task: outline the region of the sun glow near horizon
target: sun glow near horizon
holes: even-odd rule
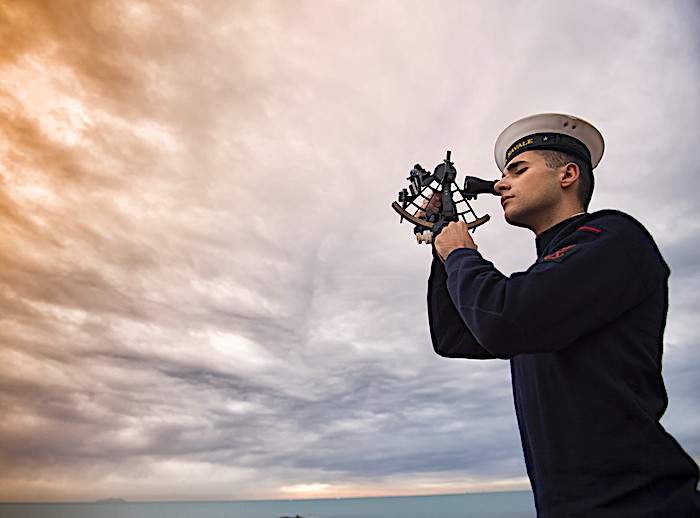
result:
[[[422,496],[475,493],[506,492],[513,491],[530,491],[530,486],[527,477],[523,477],[485,482],[457,483],[453,481],[432,479],[428,476],[427,480],[416,480],[412,482],[383,481],[375,484],[358,483],[352,484],[312,482],[295,484],[284,486],[279,489],[279,497],[295,499],[381,498],[386,497]]]

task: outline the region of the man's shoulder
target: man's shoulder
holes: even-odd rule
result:
[[[652,236],[642,223],[630,215],[620,211],[610,209],[606,209],[590,214],[590,218],[579,230],[595,232],[611,236],[633,257],[640,261],[643,256],[654,263],[666,264]]]
[[[646,230],[644,226],[636,219],[632,216],[622,211],[611,209],[603,209],[590,214],[590,221],[595,221],[613,227],[623,227],[631,225]]]
[[[640,234],[653,242],[653,238],[650,233],[641,222],[630,215],[621,211],[610,209],[604,209],[590,214],[586,222],[582,227],[584,230],[588,227],[594,232],[595,230],[612,232],[620,238],[640,237]]]

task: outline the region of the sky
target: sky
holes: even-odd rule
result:
[[[520,117],[541,112],[568,112],[595,123],[607,140],[590,209],[615,208],[631,213],[651,231],[672,270],[663,370],[670,402],[662,423],[693,458],[700,461],[700,329],[696,323],[700,292],[700,219],[697,150],[700,139],[700,5],[697,1],[605,0],[456,1],[398,0],[171,0],[0,0],[0,427],[0,501],[85,501],[113,497],[137,500],[257,499],[430,494],[529,488],[513,410],[508,362],[443,359],[431,351],[425,299],[431,255],[390,207],[415,162],[431,170],[450,149],[459,176],[499,177],[492,146],[501,130]],[[474,234],[481,253],[506,274],[527,269],[536,257],[532,233],[505,225],[496,197],[476,199],[474,210],[493,219]]]

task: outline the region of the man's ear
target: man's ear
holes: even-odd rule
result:
[[[574,162],[570,162],[561,169],[561,186],[565,189],[570,187],[576,183],[579,178],[581,173],[578,165]]]

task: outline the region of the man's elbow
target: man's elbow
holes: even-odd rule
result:
[[[566,347],[573,341],[568,338],[545,332],[540,333],[528,334],[519,331],[513,332],[500,329],[489,332],[474,333],[475,335],[484,348],[497,357],[511,357],[518,354],[549,353],[558,351]]]
[[[514,326],[504,326],[502,325],[488,326],[481,325],[476,327],[473,332],[474,336],[481,346],[495,357],[502,358],[509,358],[515,355],[523,352],[523,340],[522,333]]]
[[[442,357],[449,358],[484,359],[508,358],[507,356],[495,355],[483,347],[469,335],[465,334],[459,336],[443,337],[442,341],[436,336],[432,336],[432,342],[435,353]]]

